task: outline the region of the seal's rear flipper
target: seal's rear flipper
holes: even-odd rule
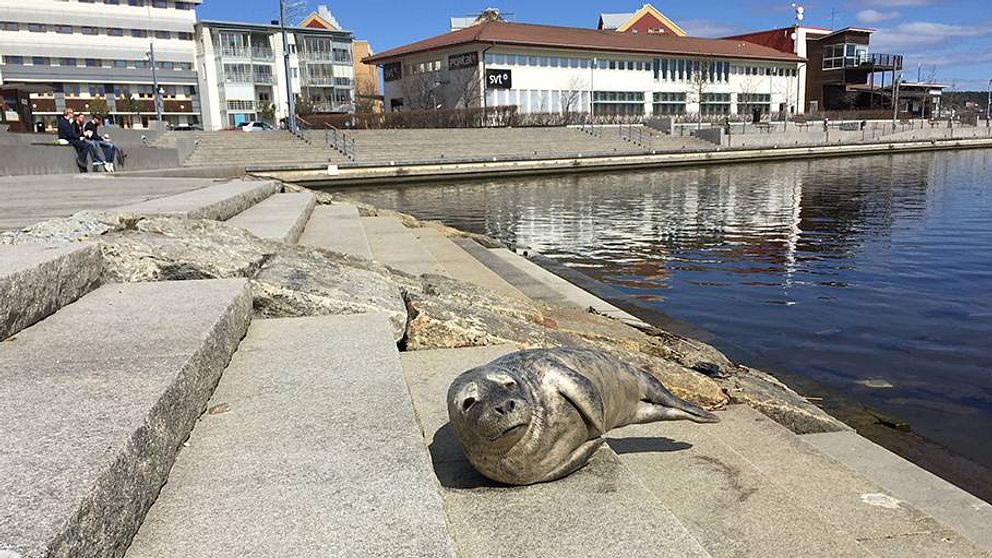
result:
[[[658,379],[646,372],[639,370],[641,377],[643,393],[642,405],[638,412],[639,422],[643,423],[667,420],[688,420],[699,423],[717,423],[721,420],[715,415],[696,405],[682,399],[671,393]]]

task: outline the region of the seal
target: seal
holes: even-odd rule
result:
[[[507,355],[483,366],[466,371],[453,381],[447,395],[448,412],[451,425],[470,463],[484,476],[506,484],[525,485],[559,479],[581,468],[604,442],[604,436],[609,430],[627,425],[669,420],[689,420],[700,423],[720,422],[715,415],[674,395],[655,377],[643,370],[598,351],[566,348],[521,351]]]

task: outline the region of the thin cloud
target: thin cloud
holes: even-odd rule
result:
[[[899,18],[901,14],[897,11],[884,12],[872,9],[866,9],[858,12],[856,17],[860,23],[869,24],[873,24],[885,21]]]
[[[734,25],[720,23],[708,20],[691,20],[689,21],[681,22],[680,25],[686,32],[690,36],[694,37],[717,38],[737,34],[742,32],[742,28]]]
[[[868,4],[879,7],[885,7],[889,8],[894,7],[903,7],[926,6],[938,3],[938,0],[868,0]]]
[[[906,50],[941,45],[963,38],[972,38],[992,35],[992,26],[970,26],[954,25],[932,22],[917,21],[900,24],[894,27],[879,29],[872,37],[871,42],[874,49]]]

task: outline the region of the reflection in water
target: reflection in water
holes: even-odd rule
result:
[[[989,353],[992,320],[992,151],[968,151],[930,154],[713,167],[702,169],[529,178],[346,192],[372,204],[398,209],[533,249],[609,284],[646,304],[714,333],[723,348],[746,347],[758,363],[806,375],[867,403],[911,419],[915,430],[987,466],[992,463],[992,357]]]

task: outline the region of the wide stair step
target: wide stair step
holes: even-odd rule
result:
[[[667,503],[654,498],[608,446],[603,446],[584,469],[562,480],[525,487],[506,487],[485,479],[470,466],[461,450],[448,422],[445,398],[450,382],[462,372],[513,351],[513,346],[407,352],[401,358],[424,437],[424,443],[428,444],[450,528],[458,556],[545,557],[702,557],[710,556],[666,507]]]
[[[228,223],[245,229],[258,237],[279,242],[296,243],[303,231],[316,204],[316,196],[311,192],[290,193],[276,194],[253,206],[230,219]]]
[[[210,409],[201,419],[178,458],[169,479],[128,552],[128,558],[280,556],[340,556],[443,557],[452,555],[441,503],[431,475],[430,460],[417,425],[390,328],[384,316],[370,315],[255,320],[210,401]]]
[[[992,505],[974,496],[878,445],[852,431],[802,435],[801,439],[881,486],[896,498],[910,502],[924,512],[964,535],[988,552],[992,552]]]
[[[264,200],[280,190],[280,186],[274,181],[237,180],[177,195],[160,198],[137,204],[116,208],[115,211],[151,216],[161,215],[178,216],[193,219],[227,220]]]
[[[413,230],[414,235],[427,250],[444,268],[451,277],[482,287],[492,290],[513,298],[527,300],[526,296],[494,272],[482,264],[438,230],[428,227]]]
[[[58,245],[27,244],[11,246],[0,246],[0,341],[41,320],[99,286],[104,268],[104,263],[99,246],[83,244]]]
[[[658,499],[666,503],[713,556],[752,556],[965,557],[986,555],[963,537],[848,468],[815,450],[793,433],[748,407],[737,405],[719,413],[722,423],[714,425],[672,422],[630,426],[609,434],[609,442],[620,458]]]
[[[46,556],[121,557],[165,480],[178,450],[204,408],[217,381],[248,327],[251,299],[248,284],[244,279],[106,285],[0,344],[0,422],[3,442],[0,446],[0,547],[2,555],[29,558]]]
[[[362,217],[361,220],[373,254],[373,259],[381,263],[413,275],[430,274],[445,274],[446,270],[437,261],[420,243],[411,231],[394,217]]]
[[[373,256],[357,207],[346,204],[337,204],[333,205],[322,205],[315,208],[298,242],[302,245],[316,247],[353,256],[371,260]]]

